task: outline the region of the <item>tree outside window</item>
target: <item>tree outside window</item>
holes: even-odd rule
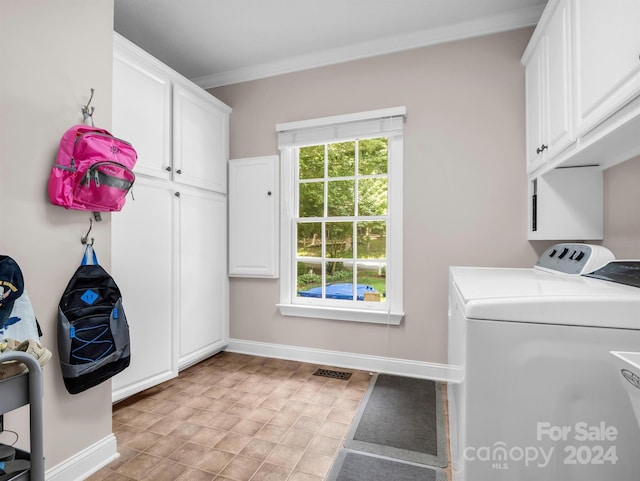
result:
[[[297,268],[296,291],[298,297],[310,297],[356,301],[385,302],[387,289],[386,269],[387,265],[388,183],[388,138],[378,137],[300,147],[297,150],[297,214],[295,223],[297,244],[296,260]]]

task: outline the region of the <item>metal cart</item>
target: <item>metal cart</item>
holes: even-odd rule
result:
[[[43,426],[42,401],[43,403],[42,369],[38,361],[28,353],[10,351],[0,355],[0,362],[11,361],[23,362],[28,367],[29,372],[0,381],[0,415],[28,404],[30,408],[30,452],[16,449],[16,459],[30,459],[30,469],[9,475],[0,476],[1,481],[44,481]]]

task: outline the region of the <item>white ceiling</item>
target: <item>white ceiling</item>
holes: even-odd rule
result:
[[[539,19],[547,0],[180,0],[115,0],[115,30],[186,77],[207,88],[377,55],[532,25]]]

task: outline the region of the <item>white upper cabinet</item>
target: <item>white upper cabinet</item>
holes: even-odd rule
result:
[[[173,154],[174,181],[224,193],[226,189],[227,178],[228,112],[212,101],[213,97],[199,88],[186,85],[175,85],[173,95],[173,122],[174,136]]]
[[[637,133],[640,128],[640,0],[550,0],[521,60],[525,66],[527,115],[526,150],[527,171],[530,176],[537,176],[557,167],[567,167],[597,165],[605,169],[636,156],[640,154],[640,144]]]
[[[570,5],[569,1],[563,1],[556,4],[554,9],[547,11],[541,21],[540,29],[525,52],[522,60],[526,67],[525,76],[527,120],[526,129],[526,151],[527,171],[532,172],[557,156],[575,141],[572,126],[572,112],[570,72]]]
[[[592,129],[623,106],[640,93],[640,0],[574,0],[576,37],[575,46],[575,66],[577,83],[576,94],[577,132],[582,135]]]
[[[114,135],[131,142],[139,156],[134,172],[222,193],[226,193],[228,150],[228,120],[231,109],[226,105],[124,38],[114,32],[113,115]]]
[[[116,46],[114,50],[113,81],[113,118],[114,134],[132,143],[138,155],[135,171],[151,176],[169,179],[171,166],[171,82],[164,70],[156,66],[154,61],[142,56],[134,56],[131,47],[116,36]]]

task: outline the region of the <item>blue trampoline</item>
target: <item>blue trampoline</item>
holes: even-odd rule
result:
[[[333,284],[326,285],[326,298],[332,299],[353,300],[353,284],[349,283],[337,283]],[[322,287],[320,286],[303,291],[298,291],[299,296],[303,297],[322,298]],[[357,284],[357,300],[364,301],[364,292],[377,292],[371,285]]]

